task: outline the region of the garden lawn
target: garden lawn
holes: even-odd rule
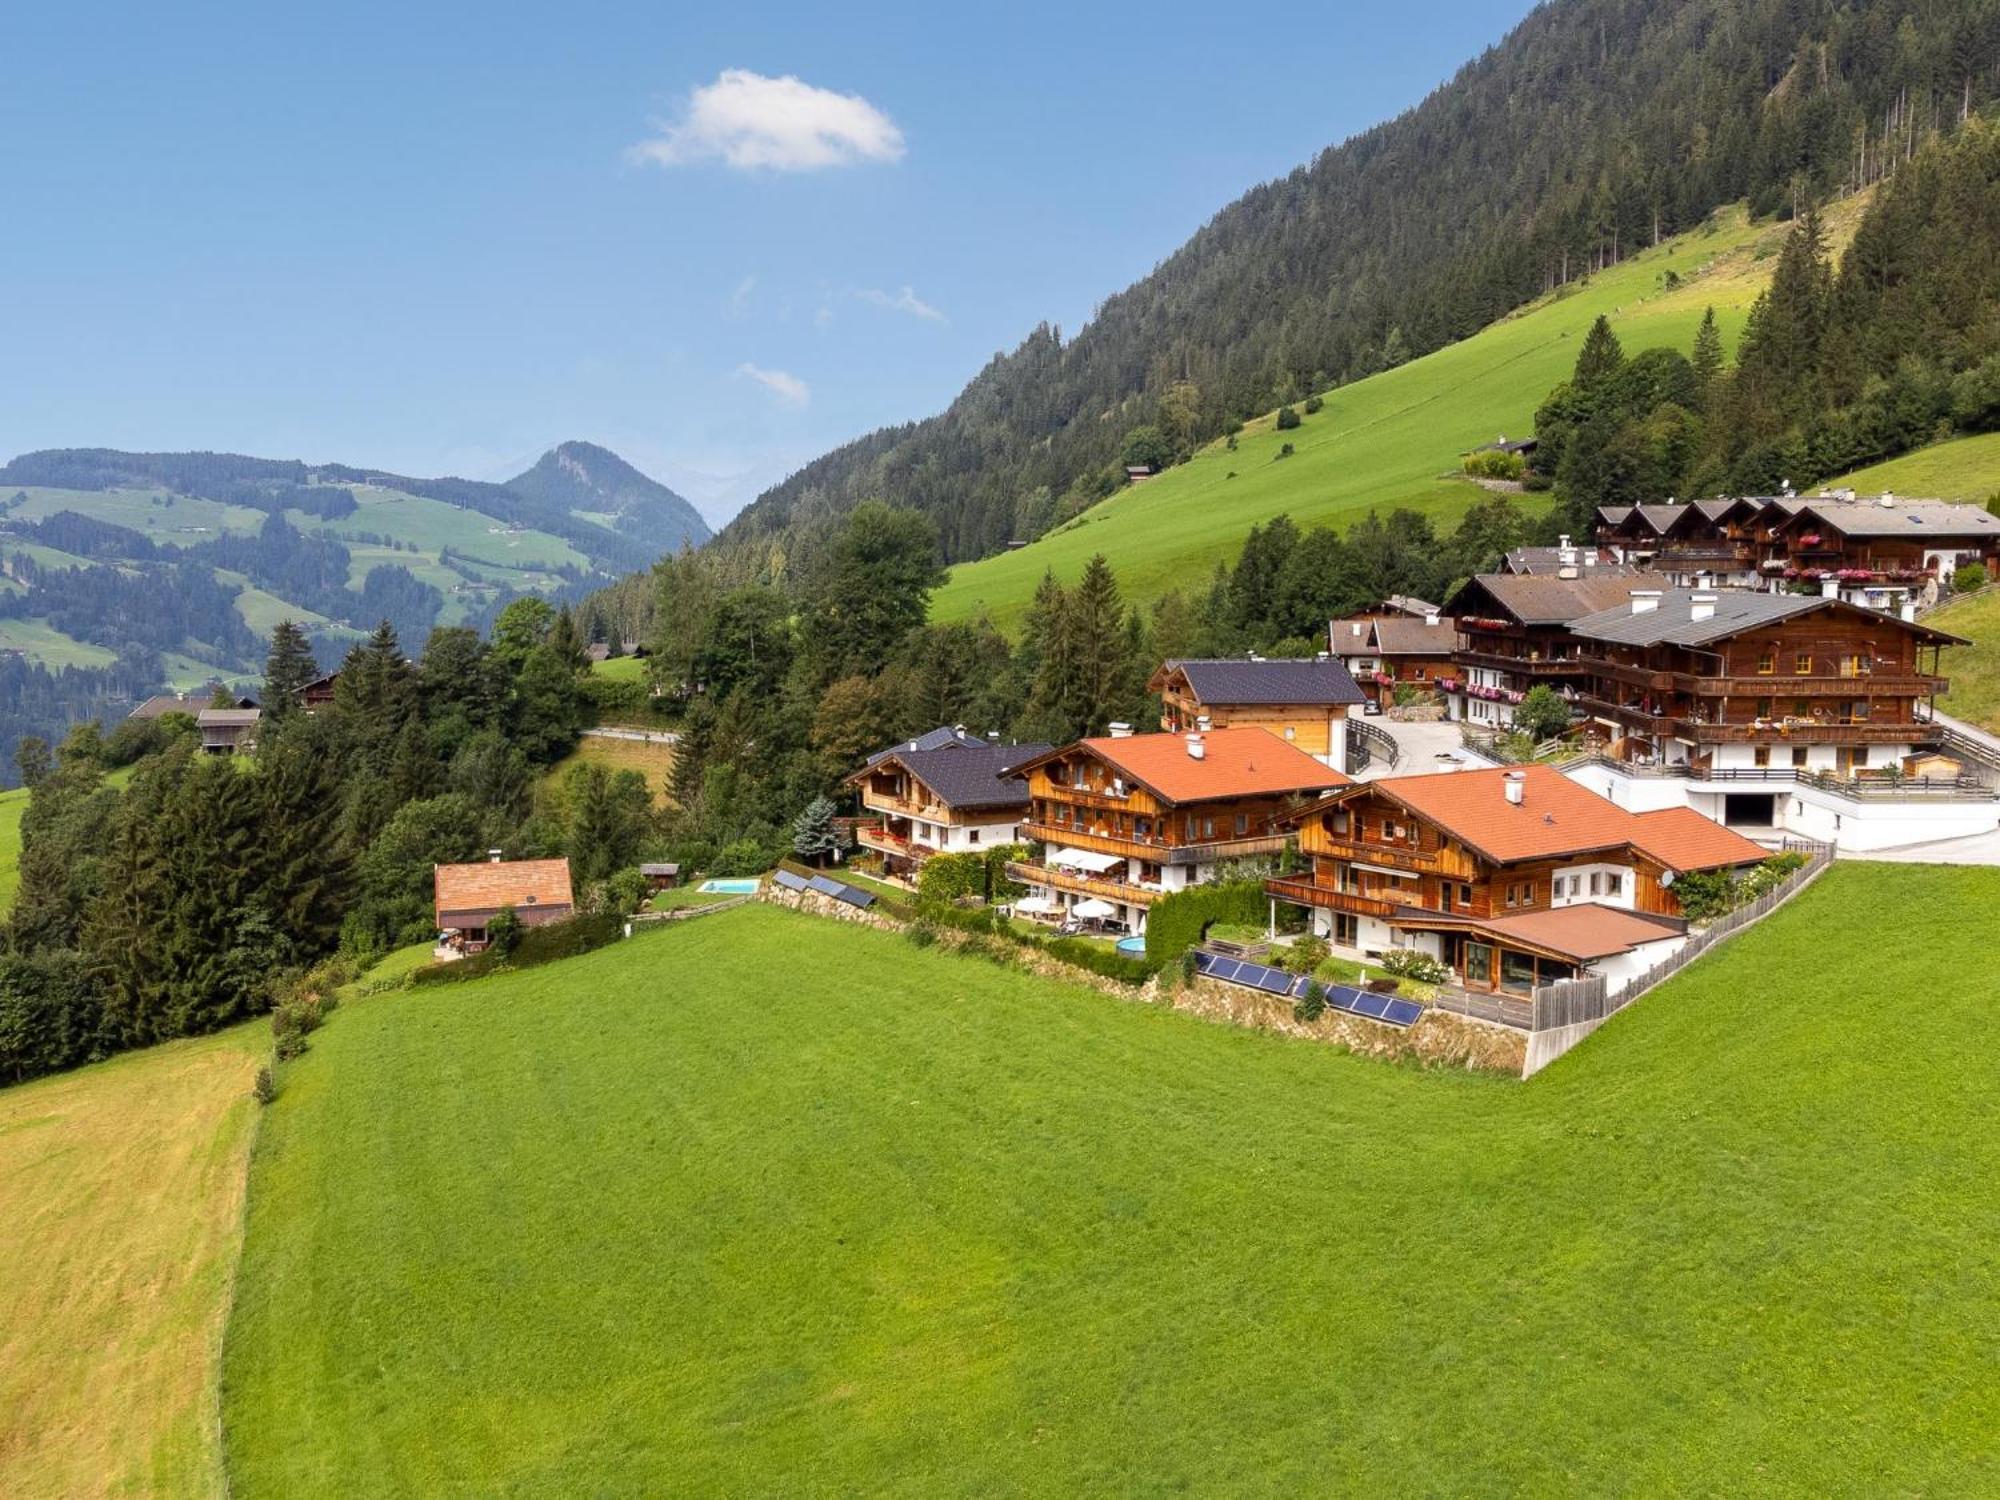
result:
[[[249,1094],[256,1066],[268,1052],[269,1029],[261,1020],[206,1038],[170,1043],[60,1076],[0,1091],[0,1493],[10,1500],[107,1495],[222,1495],[216,1384],[219,1350],[240,1235],[242,1191],[257,1108]]]
[[[1970,596],[1954,602],[1928,616],[1925,622],[1971,641],[1970,646],[1947,649],[1943,667],[1950,684],[1950,692],[1938,700],[1939,708],[1952,716],[2000,734],[2000,586],[1989,586]]]
[[[343,1009],[284,1077],[254,1154],[245,1254],[224,1358],[224,1435],[234,1495],[1013,1494],[1993,1493],[2000,1485],[2000,1076],[1982,1049],[2000,1014],[2000,977],[1976,953],[2000,894],[2000,870],[1853,864],[1678,978],[1530,1082],[1388,1066],[1035,979],[874,931],[754,905],[544,968]]]
[[[1751,224],[1741,210],[1727,210],[1700,229],[1678,237],[1420,359],[1325,394],[1325,408],[1286,433],[1275,430],[1275,412],[1247,424],[1233,453],[1220,441],[1149,481],[1122,490],[1029,546],[957,567],[933,599],[933,618],[952,621],[985,613],[1004,630],[1015,630],[1045,569],[1072,583],[1096,551],[1109,557],[1128,600],[1150,601],[1170,589],[1204,590],[1218,561],[1232,561],[1251,527],[1284,512],[1298,523],[1348,526],[1368,513],[1408,508],[1428,515],[1443,532],[1487,493],[1458,475],[1462,454],[1480,444],[1529,434],[1536,407],[1571,373],[1583,337],[1599,313],[1609,316],[1628,354],[1661,344],[1688,351],[1705,308],[1713,304],[1727,342],[1734,343],[1752,302],[1767,283],[1786,226]],[[1833,243],[1843,245],[1857,222],[1862,200],[1848,200],[1830,215]],[[1547,497],[1524,494],[1522,503],[1538,509]],[[1295,455],[1278,457],[1288,441]]]
[[[24,787],[0,792],[0,918],[11,913],[19,888],[22,841],[21,825],[30,794]]]

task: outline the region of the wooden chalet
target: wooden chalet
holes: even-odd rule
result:
[[[318,677],[299,690],[300,703],[309,713],[328,706],[334,701],[339,674],[338,671]]]
[[[1161,730],[1170,733],[1205,732],[1216,729],[1247,727],[1262,728],[1331,767],[1345,763],[1345,720],[1349,709],[1366,702],[1366,695],[1342,663],[1329,655],[1314,659],[1184,659],[1168,661],[1155,672],[1147,687],[1162,697]]]
[[[1576,705],[1603,728],[1615,757],[1687,768],[1702,773],[1778,768],[1850,777],[1899,765],[1937,737],[1917,707],[1945,691],[1940,652],[1961,639],[1921,624],[1829,597],[1743,591],[1634,591],[1628,603],[1570,622],[1584,676]]]
[[[1360,614],[1329,622],[1329,643],[1364,695],[1384,709],[1393,705],[1398,687],[1411,686],[1425,692],[1440,690],[1440,684],[1457,678],[1456,650],[1458,642],[1456,621],[1433,607],[1421,616],[1398,611]]]
[[[255,707],[232,707],[228,708],[203,708],[195,715],[203,752],[214,755],[246,753],[254,748],[262,709]]]
[[[881,854],[890,873],[911,874],[933,853],[974,851],[1015,842],[1028,807],[1028,784],[1013,768],[1051,748],[1045,744],[1004,743],[967,734],[962,728],[940,728],[876,753],[848,779],[870,820],[856,826],[857,843]]]
[[[487,946],[489,925],[502,909],[512,908],[524,927],[564,921],[575,914],[568,859],[505,861],[495,852],[486,862],[434,865],[434,907],[438,936],[436,957],[455,958],[483,950]]]
[[[1264,727],[1229,727],[1183,734],[1125,734],[1085,739],[1026,761],[1018,769],[1027,779],[1032,808],[1021,832],[1043,846],[1038,859],[1008,865],[1009,876],[1030,886],[1031,896],[1019,906],[1031,914],[1095,923],[1112,930],[1142,933],[1148,906],[1167,893],[1205,882],[1228,860],[1277,854],[1286,846],[1288,816],[1329,788],[1345,785],[1349,779]]]
[[[126,717],[132,719],[146,721],[156,720],[169,714],[180,713],[194,719],[213,703],[212,691],[196,694],[160,694],[151,696],[136,705]],[[258,705],[255,698],[240,695],[232,699],[229,706],[238,709],[255,709]]]
[[[1534,686],[1545,683],[1574,695],[1587,681],[1569,622],[1628,601],[1633,580],[1579,570],[1578,576],[1523,574],[1478,574],[1461,586],[1449,601],[1460,637],[1454,656],[1460,674],[1439,684],[1447,697],[1453,719],[1494,729],[1511,727],[1514,708]]]
[[[1767,856],[1762,847],[1683,806],[1635,815],[1544,765],[1388,778],[1350,785],[1293,816],[1301,851],[1313,861],[1310,876],[1269,880],[1270,895],[1310,910],[1315,931],[1342,947],[1368,957],[1394,949],[1416,949],[1443,961],[1466,989],[1528,999],[1535,986],[1588,971],[1617,977],[1649,967],[1677,945],[1685,929],[1672,884],[1688,872],[1751,867]]]
[[[1845,491],[1809,497],[1790,495],[1727,498],[1680,504],[1603,507],[1598,514],[1597,543],[1619,559],[1664,575],[1668,583],[1681,587],[1736,586],[1782,590],[1812,587],[1873,608],[1893,608],[1965,566],[1978,566],[2000,576],[2000,519],[1975,505],[1883,495],[1866,499]]]

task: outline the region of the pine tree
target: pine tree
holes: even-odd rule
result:
[[[588,665],[587,644],[568,606],[564,604],[558,612],[549,632],[547,645],[557,658],[572,671],[583,671]]]
[[[1074,594],[1070,614],[1070,630],[1075,652],[1074,684],[1066,704],[1067,716],[1083,734],[1103,734],[1124,695],[1122,689],[1131,670],[1119,587],[1106,558],[1101,553],[1093,555]]]
[[[1724,363],[1724,350],[1713,307],[1708,306],[1694,340],[1691,358],[1697,389],[1705,407],[1711,400]]]
[[[792,823],[792,848],[800,859],[815,864],[830,860],[848,846],[845,837],[835,821],[836,808],[831,800],[823,796],[812,800]]]
[[[266,716],[282,718],[301,706],[304,688],[319,677],[317,662],[306,634],[294,621],[281,620],[273,631],[265,672],[262,703]]]
[[[1593,323],[1580,350],[1572,378],[1572,384],[1579,393],[1594,400],[1623,369],[1624,359],[1622,348],[1606,316],[1601,313]]]

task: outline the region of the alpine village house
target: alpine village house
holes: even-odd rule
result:
[[[880,854],[889,874],[914,875],[928,855],[939,852],[969,852],[1017,841],[1028,803],[1028,785],[1014,767],[1052,748],[1045,744],[1008,744],[967,734],[962,727],[941,727],[875,753],[847,782],[857,790],[866,819],[856,828],[857,843]]]
[[[1310,910],[1314,931],[1342,947],[1368,955],[1413,948],[1442,961],[1467,990],[1528,1000],[1536,986],[1588,972],[1618,981],[1651,966],[1681,944],[1685,928],[1672,885],[1689,872],[1744,869],[1764,860],[1767,850],[1684,806],[1634,815],[1544,764],[1384,778],[1341,788],[1288,819],[1311,866],[1310,875],[1267,880],[1272,897]]]
[[[1328,655],[1313,659],[1170,659],[1152,676],[1147,689],[1162,696],[1161,730],[1171,734],[1240,727],[1263,728],[1330,767],[1346,766],[1347,711],[1366,702],[1366,695],[1341,663]]]
[[[440,864],[434,867],[434,914],[438,932],[434,958],[455,959],[484,950],[489,944],[489,925],[502,909],[512,908],[523,927],[566,921],[575,912],[568,858],[506,861],[496,849],[485,863]]]
[[[1009,864],[1007,874],[1031,889],[1016,909],[1037,916],[1062,915],[1142,934],[1149,906],[1166,894],[1215,879],[1220,867],[1235,859],[1276,855],[1286,847],[1289,816],[1331,788],[1350,784],[1347,777],[1267,728],[1239,726],[1176,734],[1113,733],[1045,752],[1017,767],[1027,778],[1031,810],[1020,832],[1044,847],[1041,861]]]

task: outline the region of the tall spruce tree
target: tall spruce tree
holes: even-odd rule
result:
[[[304,689],[320,675],[308,637],[296,622],[286,619],[279,622],[273,632],[265,670],[262,703],[266,715],[274,719],[282,718],[301,706]]]

